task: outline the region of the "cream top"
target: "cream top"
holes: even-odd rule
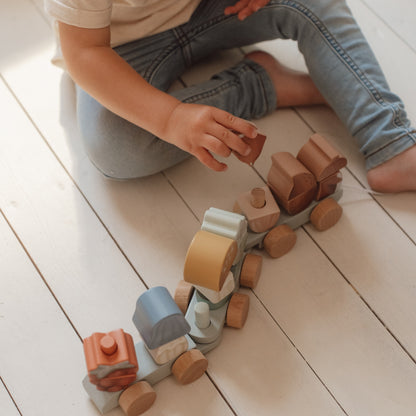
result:
[[[74,26],[93,29],[110,26],[112,47],[173,28],[188,21],[201,0],[44,0],[45,8],[48,13],[56,22],[60,21]],[[58,47],[57,52],[52,62],[60,66],[65,67],[60,49],[58,36]]]

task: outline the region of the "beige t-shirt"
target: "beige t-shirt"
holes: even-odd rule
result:
[[[45,9],[54,20],[63,22],[72,25],[85,28],[101,28],[110,26],[112,47],[167,30],[184,23],[188,20],[201,0],[44,0]],[[52,62],[60,66],[64,66],[58,38],[58,50]]]

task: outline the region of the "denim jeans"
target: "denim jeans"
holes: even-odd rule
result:
[[[235,4],[237,0],[203,0],[188,22],[171,30],[129,43],[115,48],[116,52],[150,83],[166,92],[174,80],[195,62],[221,49],[234,48],[276,38],[297,40],[300,51],[303,55],[311,77],[327,101],[357,141],[360,149],[366,160],[366,168],[370,169],[388,160],[416,143],[416,130],[410,126],[401,99],[391,92],[376,59],[344,0],[274,0],[242,22],[235,16],[224,16],[225,7]],[[78,87],[78,118],[81,132],[89,158],[106,176],[121,179],[141,177],[159,172],[184,160],[189,154],[110,112]],[[275,110],[278,100],[272,82],[263,68],[252,61],[244,60],[235,66],[216,75],[205,82],[172,93],[183,102],[211,105],[247,119],[259,118]]]

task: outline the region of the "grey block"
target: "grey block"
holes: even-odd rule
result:
[[[124,390],[116,392],[111,392],[101,391],[97,390],[96,386],[90,382],[87,375],[82,382],[84,388],[88,394],[90,398],[94,403],[97,408],[102,414],[106,413],[119,406],[118,402],[121,395]]]
[[[191,327],[189,334],[192,339],[197,343],[207,344],[212,343],[221,335],[225,321],[229,301],[219,308],[214,310],[210,310],[210,318],[211,322],[209,327],[202,329],[198,328],[195,323],[195,318],[194,307],[198,300],[195,292],[192,297],[191,301],[186,314],[186,318],[188,322]]]
[[[154,385],[163,379],[171,374],[171,368],[173,364],[177,358],[171,360],[166,363],[159,365],[154,361],[143,342],[140,342],[135,345],[135,348],[139,365],[139,370],[137,374],[137,381],[146,380],[150,385]],[[192,349],[196,347],[196,345],[192,339],[186,334],[186,338],[188,342],[188,350]]]
[[[141,336],[149,349],[154,349],[188,333],[190,328],[181,311],[166,288],[159,286],[150,289],[143,293],[138,299],[136,303],[136,309],[133,317],[133,321]]]

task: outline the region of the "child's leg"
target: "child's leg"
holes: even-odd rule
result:
[[[156,53],[142,54],[143,42],[122,47],[120,51],[129,62],[153,84],[163,89],[187,66],[217,49],[233,47],[276,38],[291,38],[297,40],[307,63],[311,76],[325,98],[356,137],[370,169],[405,151],[416,142],[415,130],[411,128],[399,98],[390,92],[378,64],[343,0],[305,0],[300,2],[285,0],[273,0],[266,6],[241,23],[235,16],[224,16],[223,11],[225,7],[236,2],[232,0],[204,0],[189,23],[162,35],[164,42],[167,35],[171,39]],[[185,101],[205,103],[225,109],[240,117],[255,118],[273,110],[279,101],[273,82],[261,66],[246,62],[215,77],[209,82],[177,92],[178,96]],[[125,138],[116,138],[124,129],[119,129],[109,134],[101,130],[107,137],[108,145],[103,146],[100,134],[90,148],[101,155],[106,154],[105,167],[110,176],[129,177],[152,173],[169,166],[169,162],[153,163],[146,167],[146,160],[162,160],[167,146],[174,156],[171,161],[178,161],[186,157],[184,153],[148,135],[135,126],[126,128],[130,136],[126,147],[130,152],[122,152],[118,162],[111,165],[115,158],[113,151],[123,147]],[[115,172],[120,166],[144,165],[144,169],[127,170],[127,174]],[[142,41],[154,47],[160,43],[157,36]],[[91,117],[85,117],[84,125],[91,126]],[[92,119],[100,119],[103,112],[99,110]],[[104,122],[110,128],[114,123]],[[152,153],[151,148],[158,149]],[[135,162],[137,154],[140,158]]]
[[[378,63],[344,0],[271,0],[269,4],[242,22],[235,20],[223,20],[219,17],[212,32],[205,31],[195,42],[191,42],[191,49],[194,56],[198,58],[198,51],[210,46],[204,44],[201,38],[208,38],[211,44],[220,44],[224,47],[247,44],[274,38],[290,38],[298,41],[298,45],[305,58],[311,77],[322,94],[356,139],[365,158],[369,182],[372,187],[385,191],[416,190],[416,131],[408,119],[402,102],[398,96],[391,92]],[[212,4],[204,7],[216,7]]]

